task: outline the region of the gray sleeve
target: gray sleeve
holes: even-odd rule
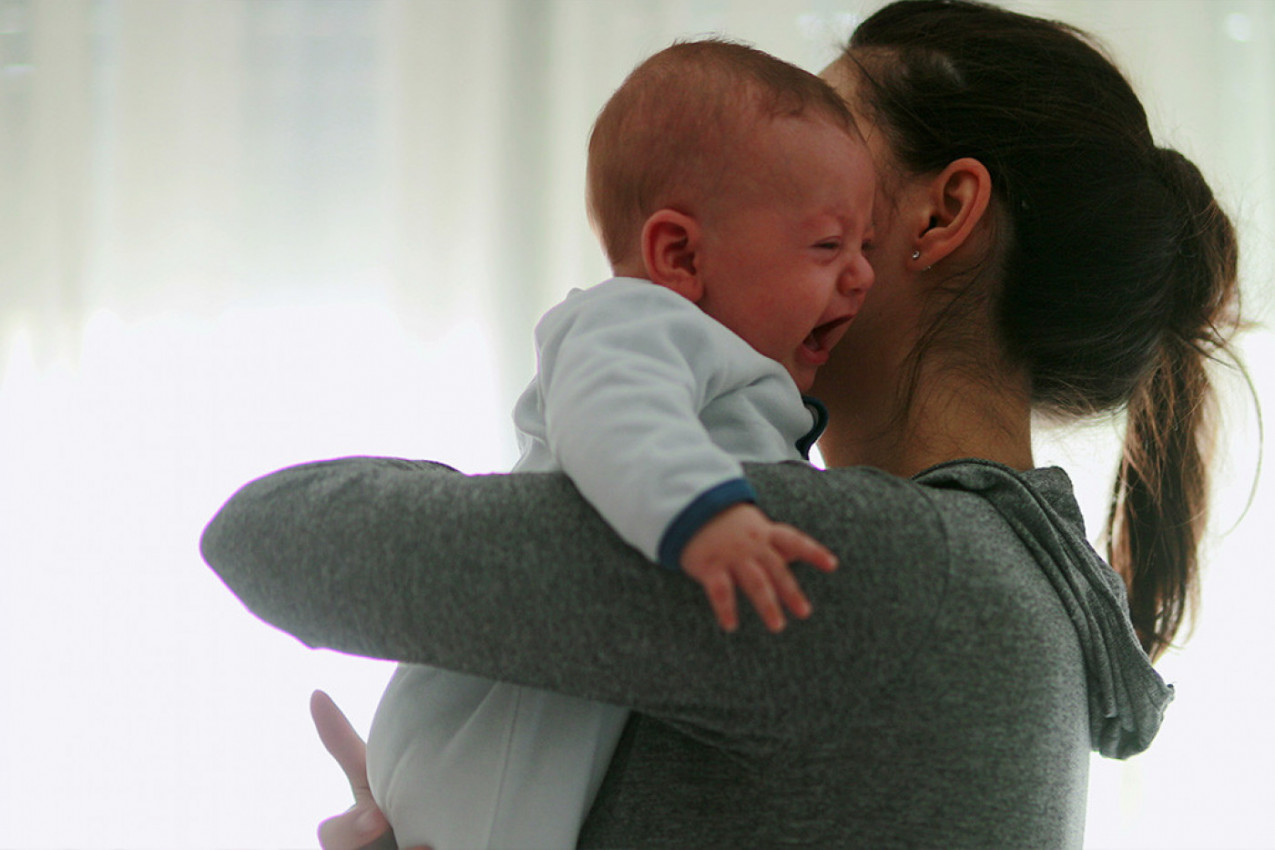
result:
[[[466,476],[437,464],[390,459],[350,458],[285,469],[250,483],[232,498],[207,527],[201,544],[205,559],[254,614],[312,646],[431,665],[617,704],[707,728],[725,728],[745,705],[750,722],[770,723],[799,703],[813,712],[826,709],[809,693],[822,665],[837,664],[843,680],[862,682],[861,698],[905,665],[937,611],[947,567],[942,527],[912,483],[869,470],[820,472],[798,463],[748,466],[761,505],[778,520],[794,523],[830,546],[842,562],[831,577],[798,565],[798,576],[816,608],[813,617],[773,637],[750,617],[733,636],[718,631],[699,587],[676,573],[651,569],[643,557],[620,540],[560,473]]]

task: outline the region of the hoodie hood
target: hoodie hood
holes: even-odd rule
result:
[[[1086,666],[1091,747],[1105,757],[1123,759],[1144,751],[1157,734],[1165,709],[1175,694],[1155,670],[1138,641],[1130,621],[1124,585],[1119,575],[1090,547],[1069,477],[1059,468],[1044,468],[1021,473],[990,461],[964,460],[937,465],[914,478],[930,487],[949,487],[978,493],[997,510],[1031,552],[1057,592],[1079,638]]]

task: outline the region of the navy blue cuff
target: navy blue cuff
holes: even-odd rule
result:
[[[683,550],[692,537],[711,519],[719,513],[734,504],[756,502],[756,494],[750,484],[743,477],[726,481],[713,487],[698,496],[678,514],[665,531],[658,547],[659,564],[676,571],[681,569],[680,559]]]

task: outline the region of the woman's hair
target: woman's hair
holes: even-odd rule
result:
[[[1108,521],[1109,556],[1128,586],[1131,617],[1144,648],[1155,658],[1170,645],[1197,593],[1197,550],[1207,514],[1207,456],[1213,428],[1208,412],[1214,394],[1204,365],[1227,346],[1237,322],[1237,245],[1233,229],[1197,168],[1178,152],[1155,146],[1141,102],[1118,70],[1086,35],[1069,26],[963,0],[902,0],[880,10],[858,26],[843,57],[858,81],[855,105],[882,128],[901,169],[914,174],[936,173],[958,158],[975,157],[991,174],[999,238],[994,250],[997,282],[989,297],[1002,351],[1030,374],[1033,404],[1047,412],[1075,416],[1127,408],[1127,431]]]
[[[721,192],[716,184],[746,169],[739,157],[747,155],[757,122],[782,117],[817,117],[858,135],[850,112],[841,96],[821,78],[750,46],[721,39],[678,42],[640,63],[605,104],[595,123],[589,140],[586,194],[590,219],[613,266],[637,251],[644,221],[656,210]]]

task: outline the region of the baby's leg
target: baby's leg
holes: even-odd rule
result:
[[[401,846],[424,844],[439,850],[458,848],[571,848],[599,784],[628,713],[623,709],[420,666],[402,665],[395,673],[378,708],[368,741],[368,770],[374,796],[388,816]]]

